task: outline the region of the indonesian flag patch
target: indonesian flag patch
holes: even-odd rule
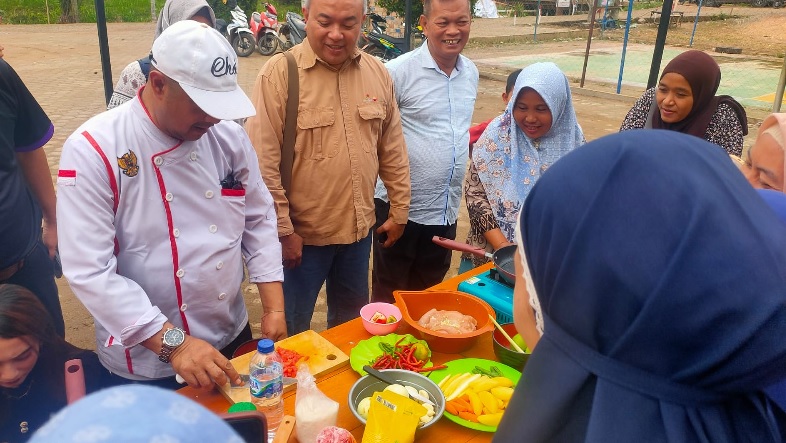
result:
[[[57,184],[59,186],[75,186],[76,182],[77,172],[76,170],[64,170],[62,169],[58,171]]]

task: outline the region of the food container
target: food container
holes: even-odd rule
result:
[[[361,308],[360,314],[364,328],[372,335],[385,335],[393,332],[396,330],[400,323],[402,316],[401,310],[393,304],[378,302],[374,303],[370,303]],[[394,316],[397,320],[392,323],[388,323],[384,324],[372,322],[371,319],[375,312],[379,312],[386,316]]]
[[[419,390],[424,388],[429,394],[429,399],[436,404],[435,410],[435,414],[432,420],[417,429],[422,429],[430,426],[437,422],[443,415],[445,408],[445,398],[442,392],[436,384],[425,376],[411,371],[396,369],[388,369],[380,371],[399,384],[406,386],[411,386]],[[362,377],[354,383],[350,390],[348,398],[349,405],[352,412],[358,420],[365,424],[366,420],[358,413],[357,407],[361,400],[367,397],[371,397],[374,393],[383,391],[388,385],[388,384],[368,375]]]
[[[444,353],[460,353],[472,347],[481,335],[494,329],[490,316],[494,316],[495,312],[489,304],[474,296],[458,291],[394,291],[394,297],[402,313],[404,320],[414,329],[413,335],[426,341],[432,351]],[[432,331],[420,325],[417,321],[431,309],[450,311],[455,311],[474,317],[477,322],[477,329],[471,333],[459,334],[449,334]]]
[[[493,337],[493,349],[498,361],[511,367],[522,372],[531,353],[520,353],[514,350],[508,341],[499,330],[494,330]],[[514,323],[506,323],[500,325],[511,338],[518,334]]]

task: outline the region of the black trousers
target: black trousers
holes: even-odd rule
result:
[[[48,250],[40,240],[33,250],[24,260],[23,266],[7,280],[0,283],[15,284],[26,288],[36,295],[47,310],[51,317],[56,331],[61,337],[65,337],[65,328],[61,305],[55,280],[53,260],[49,258]]]
[[[373,235],[372,301],[393,303],[393,290],[422,290],[442,282],[450,266],[453,251],[434,244],[431,239],[436,235],[452,239],[456,239],[456,224],[446,226],[438,225],[423,225],[409,220],[401,238],[390,248],[383,248],[375,229],[388,219],[390,204],[375,198],[375,207],[376,223]]]

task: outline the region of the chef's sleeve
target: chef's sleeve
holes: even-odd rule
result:
[[[144,290],[134,281],[118,274],[115,252],[115,209],[117,186],[110,161],[100,153],[100,142],[90,141],[82,133],[75,133],[66,140],[62,151],[57,183],[57,214],[59,247],[64,273],[74,293],[99,323],[118,341],[126,347],[132,347],[151,337],[162,328],[167,319],[151,302]]]

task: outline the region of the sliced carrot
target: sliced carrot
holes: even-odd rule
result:
[[[455,404],[451,401],[446,403],[445,406],[446,411],[455,416],[459,416],[459,412]]]
[[[458,415],[460,418],[477,423],[478,421],[477,417],[474,413],[466,411],[460,411]]]
[[[455,402],[459,407],[458,408],[459,411],[472,411],[472,408],[470,403],[463,398],[458,398],[451,401]]]

